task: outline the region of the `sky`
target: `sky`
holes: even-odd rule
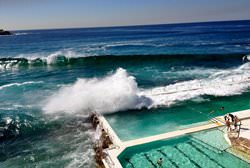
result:
[[[250,0],[170,0],[0,0],[0,29],[14,30],[37,29],[60,28],[89,27],[123,26],[130,25],[161,24],[175,23],[194,22],[216,21],[229,20],[250,20]]]

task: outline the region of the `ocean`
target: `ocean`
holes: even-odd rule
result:
[[[122,139],[132,139],[162,132],[165,124],[174,129],[180,126],[207,120],[202,113],[192,113],[193,107],[200,112],[205,112],[225,106],[226,112],[250,108],[250,61],[250,21],[229,21],[225,22],[216,22],[118,27],[38,30],[14,31],[15,35],[0,37],[0,168],[29,167],[95,167],[92,146],[94,132],[88,120],[89,113],[94,111],[104,114]],[[169,120],[157,122],[159,116],[163,118],[167,116]]]

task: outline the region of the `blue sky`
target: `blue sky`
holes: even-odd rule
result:
[[[77,27],[88,27],[111,26],[136,25],[170,23],[195,22],[206,21],[231,20],[243,20],[250,19],[250,0],[169,0],[0,0],[0,28],[13,30],[24,29],[64,28]]]

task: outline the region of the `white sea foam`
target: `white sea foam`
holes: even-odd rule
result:
[[[44,109],[45,113],[55,113],[59,112],[72,113],[86,113],[94,111],[102,113],[114,112],[131,109],[139,109],[143,107],[150,108],[155,108],[159,106],[169,106],[178,102],[196,98],[203,95],[224,96],[235,95],[240,94],[245,91],[250,87],[250,63],[246,63],[238,68],[224,70],[211,75],[206,79],[186,81],[173,84],[162,87],[157,87],[150,89],[142,89],[138,88],[135,78],[131,76],[123,69],[119,68],[116,72],[101,79],[79,79],[72,85],[63,87],[56,93],[48,99]]]
[[[26,35],[31,33],[18,32],[14,34],[17,35]]]
[[[64,51],[59,51],[48,54],[48,53],[33,54],[25,55],[19,55],[18,58],[27,58],[29,62],[29,64],[32,64],[32,62],[38,59],[42,60],[45,63],[49,65],[51,65],[57,63],[59,62],[57,61],[66,61],[70,58],[77,57],[81,57],[84,55],[80,55],[75,52],[68,50],[62,50]]]
[[[4,64],[1,60],[0,63],[0,70],[11,69],[12,68],[16,68],[17,62],[19,61],[15,60],[8,60],[10,61],[5,61]]]
[[[240,94],[245,91],[250,87],[250,63],[247,63],[235,69],[231,69],[225,70],[215,73],[211,75],[206,79],[181,82],[163,87],[157,87],[150,90],[144,90],[139,94],[145,96],[153,100],[152,107],[165,106],[169,106],[177,102],[191,99],[200,96],[204,95],[223,96],[235,95]]]
[[[107,77],[99,79],[96,78],[88,80],[89,79],[78,79],[72,86],[62,87],[56,94],[49,98],[48,102],[44,108],[45,112],[49,113],[62,112],[73,113],[77,113],[81,112],[83,113],[87,113],[91,111],[95,111],[101,113],[113,112],[125,110],[130,109],[137,109],[148,106],[152,103],[147,99],[142,96],[137,95],[138,91],[139,91],[134,77],[128,75],[126,70],[119,68],[115,73],[107,76]]]
[[[61,62],[65,62],[65,63],[71,58],[75,58],[86,57],[87,55],[83,53],[79,53],[71,50],[70,49],[58,51],[50,53],[41,53],[23,54],[19,54],[19,55],[15,57],[13,57],[18,59],[23,58],[28,60],[28,64],[31,65],[37,61],[42,61],[44,64],[51,65]],[[0,62],[0,69],[7,69],[13,67],[14,65],[17,66],[18,64],[18,60],[12,60],[10,61]]]
[[[28,82],[18,83],[12,83],[0,86],[0,90],[10,87],[17,86],[28,85],[32,84],[36,84],[43,83],[42,81],[26,81]]]
[[[12,119],[9,117],[5,117],[7,118],[2,118],[5,120],[5,124],[8,125],[12,122]]]
[[[243,57],[242,60],[245,61],[250,61],[250,55],[247,55]]]

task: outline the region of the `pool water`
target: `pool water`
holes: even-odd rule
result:
[[[213,129],[208,131],[204,131],[168,140],[160,141],[155,142],[138,146],[127,148],[119,157],[120,162],[124,168],[155,168],[159,167],[172,168],[193,168],[197,167],[216,168],[222,167],[223,168],[248,168],[250,165],[248,162],[244,161],[230,153],[226,152],[229,150],[229,146],[224,139],[223,134],[223,129]],[[161,167],[157,163],[157,162],[161,157],[163,160]]]
[[[174,106],[151,109],[133,110],[123,112],[119,112],[105,115],[105,117],[120,139],[124,141],[129,140],[145,137],[187,128],[204,124],[209,120],[214,117],[223,115],[227,113],[232,112],[249,109],[250,105],[249,98],[250,100],[250,92],[246,92],[246,93],[239,95],[220,97],[208,96],[204,96],[198,99],[194,99],[178,103]],[[220,107],[224,106],[225,110],[221,112]],[[211,111],[215,111],[212,114]]]

